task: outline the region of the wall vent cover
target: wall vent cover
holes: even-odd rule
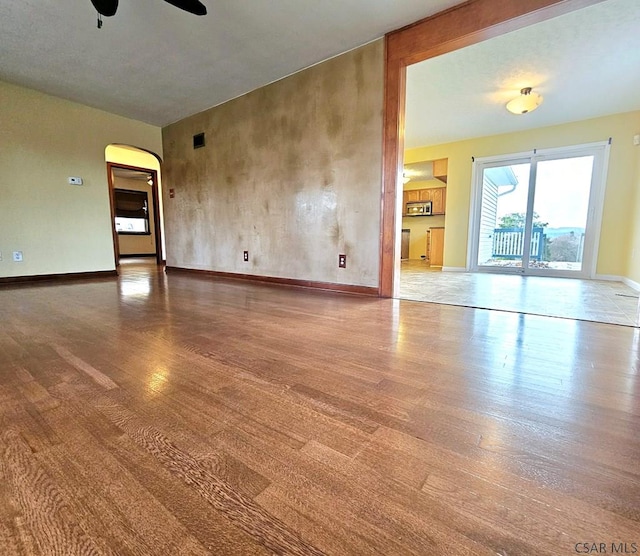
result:
[[[203,132],[197,134],[193,136],[193,147],[194,149],[201,148],[205,146],[205,133]]]

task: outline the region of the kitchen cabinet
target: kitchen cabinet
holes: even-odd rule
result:
[[[407,203],[418,202],[426,202],[430,201],[432,204],[432,215],[444,215],[446,206],[446,187],[438,187],[440,188],[435,188],[408,190],[403,192],[403,216],[406,216],[406,207]]]
[[[443,267],[444,237],[444,227],[431,227],[427,232],[427,241],[426,250],[427,256],[430,266],[435,267]]]
[[[432,200],[432,189],[420,189],[422,190],[418,190],[419,194],[419,201],[423,202]]]
[[[420,194],[421,190],[409,190],[405,192],[406,196],[406,202],[416,202],[420,201]]]
[[[432,214],[436,215],[440,215],[445,214],[446,194],[446,187],[440,188],[434,188],[429,190],[430,192],[431,198],[429,199],[432,203]]]
[[[441,215],[445,214],[446,194],[446,187],[440,188],[433,188],[416,190],[419,194],[418,202],[426,202],[430,201],[432,204],[432,215]]]
[[[435,178],[447,183],[448,165],[448,159],[443,159],[433,160],[433,173]]]
[[[402,216],[406,216],[406,209],[407,203],[416,202],[420,201],[420,190],[408,190],[403,192]]]

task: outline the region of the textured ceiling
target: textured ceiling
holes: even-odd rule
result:
[[[0,0],[0,80],[11,82],[156,125],[162,126],[221,103],[328,58],[376,39],[390,31],[459,3],[462,0],[314,0],[202,0],[208,9],[208,16],[196,17],[159,0],[121,0],[117,15],[104,19],[103,29],[96,28],[96,13],[89,0]]]
[[[465,139],[563,123],[640,109],[640,0],[610,0],[408,67],[405,148],[438,144]],[[544,97],[544,103],[535,111],[518,117],[506,111],[505,104],[525,86],[530,86]]]

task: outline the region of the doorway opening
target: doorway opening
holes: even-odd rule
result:
[[[164,252],[161,193],[160,161],[157,156],[144,150],[122,145],[109,145],[106,150],[107,170],[110,198],[115,262],[117,268],[122,260],[135,258],[152,261],[156,264],[164,264]]]
[[[157,186],[157,172],[151,169],[116,165],[108,162],[108,167],[111,179],[112,206],[118,263],[123,258],[154,258],[158,264],[162,263],[160,234]]]
[[[379,295],[416,299],[408,294],[426,284],[430,293],[426,301],[457,304],[493,308],[485,302],[503,301],[508,287],[516,300],[529,299],[534,286],[547,294],[543,298],[558,300],[571,298],[564,289],[575,288],[576,308],[588,297],[597,300],[601,292],[586,294],[598,282],[615,313],[621,300],[638,301],[626,280],[632,280],[623,270],[634,253],[625,250],[623,241],[633,230],[633,207],[619,203],[621,209],[613,216],[609,199],[620,198],[625,181],[617,178],[629,160],[622,142],[632,133],[617,129],[621,102],[609,89],[605,97],[613,108],[606,113],[569,115],[572,110],[589,106],[587,101],[578,104],[566,85],[553,88],[552,78],[567,72],[550,70],[549,63],[562,57],[546,55],[535,35],[552,36],[565,44],[567,49],[578,48],[577,36],[563,34],[563,28],[583,29],[590,53],[600,56],[593,46],[595,32],[604,32],[602,12],[610,13],[612,18],[625,22],[629,11],[623,1],[591,2],[546,0],[535,5],[509,0],[501,2],[498,10],[493,0],[481,0],[463,4],[387,36],[384,143],[384,176]],[[583,221],[554,223],[555,216],[546,216],[550,188],[537,178],[554,167],[585,161],[585,173],[598,174],[596,157],[545,153],[548,159],[527,160],[512,197],[525,192],[521,206],[492,215],[489,206],[482,207],[482,192],[476,193],[485,176],[477,168],[483,157],[516,151],[542,156],[541,147],[554,147],[604,139],[612,137],[610,174],[607,178],[607,203],[600,234],[595,216],[605,206],[595,189],[584,187],[579,195]],[[444,272],[407,272],[407,266],[421,265],[409,251],[410,265],[401,257],[403,231],[408,229],[403,191],[404,169],[413,164],[447,158],[448,162],[443,268]],[[514,117],[504,106],[521,88],[519,78],[549,94],[544,107],[530,115]],[[492,165],[507,171],[520,162],[503,158]],[[494,246],[493,237],[480,244],[480,221],[490,236],[501,236]],[[513,303],[503,309],[529,312],[525,305]],[[601,54],[608,60],[612,41],[605,41]],[[552,101],[561,120],[550,121]],[[409,221],[432,221],[435,216],[410,217]],[[610,281],[617,281],[624,291],[611,291]],[[555,280],[563,276],[599,280]],[[616,23],[615,37],[622,37],[620,22]],[[498,193],[514,189],[508,182]],[[550,315],[547,307],[532,312]],[[581,318],[602,320],[594,313]],[[624,110],[638,110],[635,104]],[[572,315],[563,309],[562,317]]]

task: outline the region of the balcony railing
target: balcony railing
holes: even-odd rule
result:
[[[524,252],[524,228],[494,228],[493,239],[492,257],[506,259],[516,259],[521,258]],[[532,230],[530,250],[530,260],[540,260],[543,255],[544,249],[544,228],[535,226]]]

